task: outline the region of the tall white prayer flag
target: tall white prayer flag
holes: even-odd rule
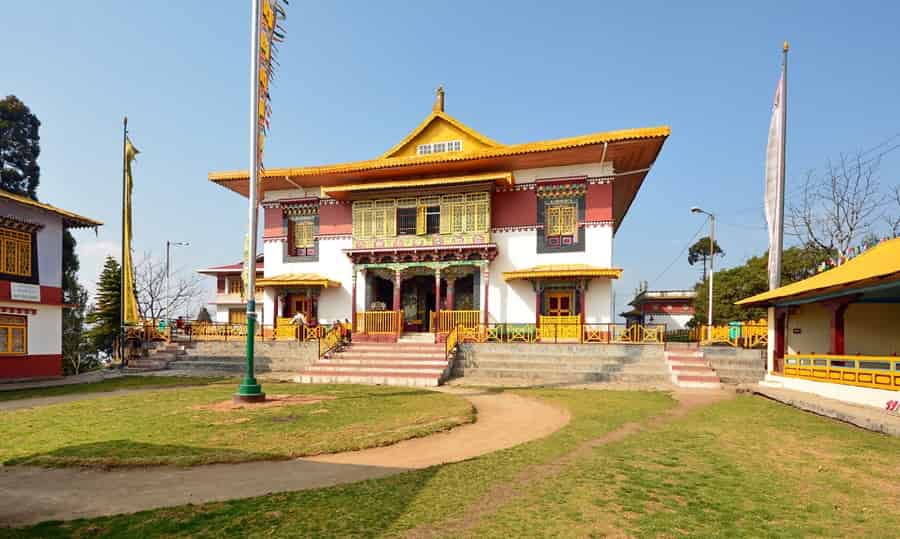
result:
[[[776,89],[768,136],[765,173],[765,214],[768,227],[769,247],[768,274],[770,290],[779,287],[782,261],[784,218],[785,154],[786,102],[786,76],[788,43],[784,43],[784,60],[782,72]]]

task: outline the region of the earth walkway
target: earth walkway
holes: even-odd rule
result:
[[[464,460],[547,436],[564,426],[570,419],[568,411],[542,401],[508,393],[498,393],[476,389],[444,388],[449,392],[468,399],[477,409],[477,421],[446,432],[373,449],[290,460],[208,465],[185,468],[168,466],[106,470],[23,466],[0,467],[0,524],[19,526],[47,520],[66,520],[124,513],[191,503],[195,504],[324,487],[386,476],[415,469]]]

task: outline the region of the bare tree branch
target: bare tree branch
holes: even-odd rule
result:
[[[889,195],[889,205],[894,210],[887,210],[885,214],[885,219],[893,237],[897,237],[900,236],[900,185],[898,185],[893,188],[893,192]]]
[[[165,277],[166,270],[164,261],[153,259],[149,253],[145,253],[143,257],[135,266],[135,275],[137,298],[141,317],[145,319],[159,319],[164,317],[166,313],[166,290]],[[198,303],[202,294],[198,275],[185,278],[177,272],[170,272],[168,310],[170,317],[175,317],[177,312],[184,312]]]
[[[815,246],[830,252],[846,252],[857,241],[873,233],[875,223],[885,216],[884,207],[887,199],[881,190],[878,177],[879,160],[863,161],[861,153],[852,159],[842,155],[837,165],[829,161],[824,175],[818,176],[812,171],[806,173],[799,202],[790,207],[787,222],[789,233],[805,244]]]

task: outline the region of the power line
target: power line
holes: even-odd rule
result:
[[[692,243],[701,232],[705,226],[708,219],[703,222],[685,246],[666,268],[657,277],[650,281],[651,283],[655,283],[666,274],[683,255],[690,247]]]

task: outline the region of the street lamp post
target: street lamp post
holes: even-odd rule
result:
[[[170,250],[172,246],[178,247],[183,246],[190,246],[189,242],[174,242],[167,240],[166,245],[165,272],[165,289],[164,312],[164,318],[167,328],[169,325],[169,320],[170,316],[169,307],[169,288],[170,266]]]
[[[708,305],[708,320],[707,339],[711,339],[711,330],[713,323],[713,301],[714,279],[714,266],[715,244],[714,238],[715,232],[715,215],[696,206],[691,208],[691,213],[701,213],[709,216],[710,226],[710,234],[709,239],[710,245],[709,252],[710,250],[709,261],[710,259],[709,276]]]

